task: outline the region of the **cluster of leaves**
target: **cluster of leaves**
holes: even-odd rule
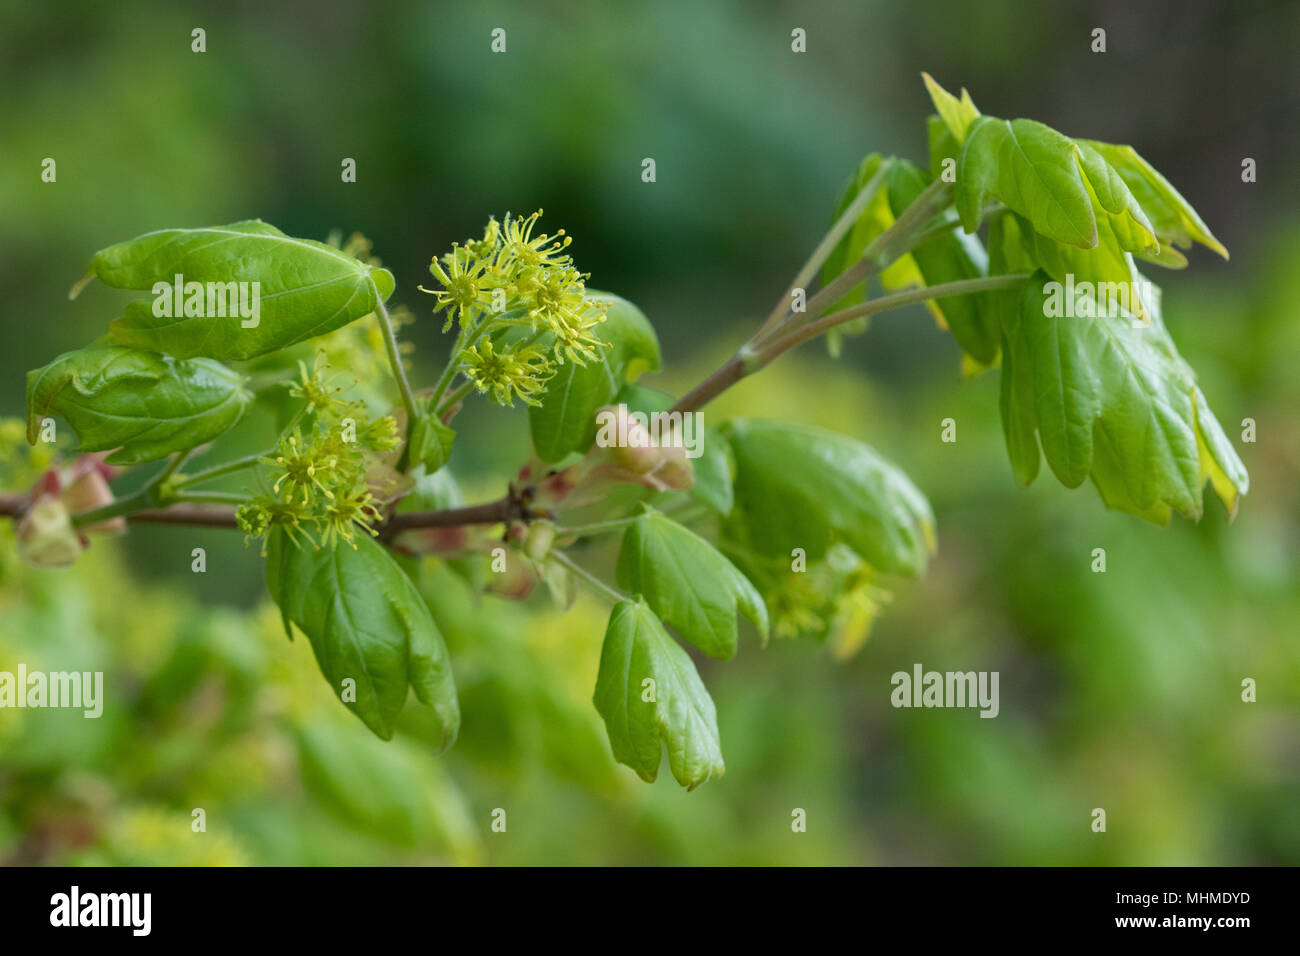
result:
[[[1031,119],[1004,120],[981,114],[966,91],[955,97],[925,77],[938,114],[929,118],[930,167],[928,176],[904,160],[867,156],[840,200],[841,212],[886,163],[887,188],[878,193],[824,265],[823,281],[836,278],[936,179],[953,182],[954,208],[942,211],[938,222],[953,224],[891,263],[879,276],[885,290],[997,275],[1027,275],[1023,289],[933,299],[928,307],[962,347],[968,372],[1001,363],[1001,409],[1008,451],[1017,480],[1027,485],[1036,478],[1042,456],[1063,485],[1074,488],[1090,477],[1107,506],[1163,523],[1173,511],[1198,519],[1206,480],[1232,513],[1249,486],[1246,471],[1173,344],[1160,314],[1159,289],[1138,270],[1136,260],[1176,269],[1188,265],[1183,252],[1197,242],[1227,258],[1227,251],[1178,191],[1131,147],[1069,137]],[[1062,317],[1045,307],[1051,281],[1078,291]]]
[[[199,499],[186,489],[207,475],[174,474],[192,450],[226,432],[271,388],[295,404],[274,450],[251,460],[259,487],[237,499],[243,532],[265,540],[268,586],[287,628],[305,633],[331,689],[375,734],[389,739],[412,688],[446,747],[459,733],[459,701],[439,621],[442,587],[427,583],[434,552],[471,587],[523,597],[539,579],[567,607],[579,578],[613,601],[593,696],[616,757],[648,781],[656,778],[665,746],[671,773],[687,789],[725,772],[714,706],[684,643],[719,661],[736,655],[742,615],[760,636],[814,636],[846,655],[861,644],[894,579],[921,575],[936,547],[932,508],[905,474],[858,440],[801,425],[746,419],[709,424],[697,460],[672,447],[608,448],[597,445],[597,413],[613,404],[640,412],[669,411],[674,399],[634,383],[662,363],[654,328],[632,303],[590,290],[568,254],[569,236],[535,232],[540,213],[489,221],[483,234],[432,260],[434,309],[457,334],[450,361],[432,389],[411,391],[386,307],[395,282],[359,241],[346,248],[293,238],[258,220],[210,229],[168,229],[102,250],[89,273],[114,287],[144,291],[174,279],[261,283],[264,307],[255,328],[197,310],[161,319],[144,299],[131,302],[103,340],[29,374],[29,440],[49,413],[66,418],[87,450],[113,450],[108,461],[134,465],[176,455],[148,490],[155,505]],[[1164,327],[1155,293],[1116,313],[1110,297],[1066,320],[1046,314],[1046,283],[1067,278],[1094,290],[1140,278],[1134,258],[1177,268],[1192,241],[1223,250],[1183,198],[1129,148],[1071,139],[1030,120],[995,121],[931,83],[930,170],[874,154],[865,159],[845,192],[821,261],[823,283],[844,290],[846,272],[873,264],[886,291],[964,283],[959,295],[936,289],[930,308],[961,345],[971,372],[1002,363],[1002,417],[1014,471],[1024,484],[1034,480],[1042,456],[1069,487],[1091,477],[1107,505],[1161,521],[1173,510],[1197,517],[1205,480],[1234,508],[1247,476]],[[515,481],[504,530],[416,529],[386,539],[376,533],[392,513],[460,506],[462,499],[448,466],[456,435],[450,424],[465,397],[475,390],[500,405],[527,404],[533,454]],[[222,362],[243,362],[260,375],[298,361],[293,347],[319,336],[325,360],[298,364],[295,381],[254,388]],[[621,533],[614,585],[600,581],[573,558],[587,542],[610,532]],[[385,349],[403,406],[391,412],[374,360]],[[515,572],[487,574],[488,555],[503,542],[514,549]],[[746,345],[791,348],[780,323]],[[866,319],[829,323],[833,352]],[[866,293],[861,283],[810,320],[855,305]],[[376,335],[356,333],[354,322],[374,313]],[[965,291],[998,276],[997,291]],[[355,383],[332,366],[365,371]]]

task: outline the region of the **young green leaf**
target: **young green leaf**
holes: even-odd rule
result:
[[[922,77],[937,111],[957,143],[961,144],[965,138],[970,126],[980,114],[966,89],[962,89],[960,99],[954,96],[942,87],[927,73],[922,72]]]
[[[1130,146],[1118,145],[1089,140],[1076,140],[1082,145],[1086,145],[1097,151],[1121,177],[1148,217],[1162,246],[1169,244],[1189,250],[1193,242],[1199,242],[1227,259],[1228,251],[1214,236],[1192,207],[1171,184]]]
[[[593,704],[604,720],[615,759],[633,769],[648,783],[656,779],[664,745],[668,745],[669,767],[678,783],[690,790],[725,772],[715,707],[688,654],[669,635],[646,603],[623,601],[612,609],[602,649]]]
[[[1102,243],[1113,246],[1115,253],[1138,251],[1159,253],[1159,243],[1152,226],[1122,177],[1087,143],[1073,140],[1041,123],[1023,119],[1007,121],[981,115],[972,124],[958,164],[955,203],[967,232],[974,232],[986,199],[995,198],[1030,221],[1035,231],[1043,237],[1088,251]]]
[[[1202,488],[1208,478],[1231,512],[1248,488],[1247,473],[1197,390],[1193,373],[1179,355],[1159,316],[1159,295],[1152,295],[1149,324],[1136,323],[1123,315],[1059,315],[1047,305],[1047,276],[1039,272],[1025,285],[1020,312],[1004,318],[1002,409],[1009,452],[1018,478],[1027,483],[1037,472],[1036,432],[1049,466],[1066,487],[1076,487],[1090,475],[1107,506],[1164,523],[1172,510],[1196,519],[1202,514]]]
[[[394,291],[393,275],[323,243],[290,237],[273,226],[257,219],[218,227],[161,230],[100,250],[91,261],[90,273],[113,288],[154,292],[154,297],[129,302],[122,317],[112,323],[112,333],[117,342],[185,358],[203,356],[224,360],[246,360],[330,332],[374,311]],[[202,289],[185,290],[187,283],[202,283]]]
[[[116,450],[106,459],[111,464],[129,464],[152,461],[206,443],[233,427],[242,417],[253,397],[243,386],[244,378],[215,361],[204,359],[180,360],[157,353],[110,345],[65,353],[43,368],[30,371],[27,376],[28,440],[35,444],[42,419],[51,413],[61,415],[77,433],[82,451]]]
[[[421,702],[432,707],[440,722],[444,748],[453,742],[459,729],[460,715],[453,675],[444,642],[418,590],[383,547],[367,536],[357,535],[356,549],[341,545],[331,548],[298,547],[277,527],[268,539],[267,584],[288,629],[290,620],[307,635],[319,665],[332,690],[379,738],[390,739],[411,687]]]
[[[990,365],[997,355],[999,336],[996,312],[986,306],[988,296],[969,294],[928,301],[926,304],[940,325],[950,330],[965,352],[983,365]],[[936,236],[913,250],[910,254],[923,285],[931,286],[953,281],[977,278],[986,274],[987,254],[974,237],[958,233],[954,230]],[[913,164],[897,160],[889,173],[887,196],[893,213],[896,217],[919,196],[927,185],[924,175]]]
[[[430,410],[425,413],[417,418],[411,430],[409,456],[409,461],[413,464],[424,464],[427,474],[434,474],[449,461],[456,434],[455,430],[438,419]]]
[[[803,549],[809,561],[821,558],[834,542],[843,542],[878,571],[909,576],[920,574],[935,546],[934,519],[928,502],[902,471],[880,458],[871,447],[842,435],[813,427],[739,418],[728,423],[725,430],[736,461],[736,508],[726,530],[729,536],[770,555],[790,556],[793,549]]]
[[[705,539],[646,505],[642,513],[625,531],[617,566],[617,581],[624,590],[642,595],[658,617],[710,657],[729,660],[737,650],[737,608],[753,621],[765,641],[768,633],[767,610],[759,594],[749,580]]]
[[[529,406],[530,430],[535,450],[544,461],[555,462],[574,452],[584,452],[594,444],[597,430],[595,415],[600,408],[608,404],[624,385],[646,371],[657,371],[661,364],[660,347],[653,328],[642,312],[630,302],[610,294],[588,290],[588,298],[610,302],[606,321],[596,328],[598,336],[608,345],[598,358],[579,365],[571,361],[563,363],[548,382],[541,406]]]
[[[872,241],[894,224],[895,216],[886,189],[881,189],[827,258],[822,268],[821,279],[823,285],[830,283],[860,259]],[[841,194],[831,221],[837,221],[877,173],[885,160],[876,152],[865,157]],[[881,273],[881,283],[887,288],[900,288],[923,282],[910,256],[902,256]],[[825,311],[831,312],[863,302],[865,282],[852,289]]]

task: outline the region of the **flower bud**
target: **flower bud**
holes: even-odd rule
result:
[[[666,487],[674,490],[683,491],[690,489],[694,483],[694,467],[683,447],[671,447],[663,449],[664,455],[663,460],[658,469],[651,476]]]
[[[71,480],[62,493],[62,501],[70,514],[79,514],[111,504],[115,499],[102,472],[92,462],[85,466],[80,460],[74,467]],[[126,523],[123,515],[85,526],[79,530],[86,533],[122,534],[126,532]]]
[[[84,541],[72,526],[70,513],[64,503],[56,495],[40,494],[26,511],[18,527],[18,551],[21,558],[33,566],[43,568],[55,568],[71,566],[85,546]]]
[[[544,561],[550,551],[555,538],[555,528],[552,522],[543,520],[531,522],[525,539],[523,549],[525,554],[532,560],[540,563]]]
[[[662,458],[660,450],[654,446],[651,435],[644,425],[632,417],[626,405],[622,404],[616,406],[605,406],[597,413],[597,421],[603,424],[598,440],[610,449],[613,461],[621,467],[637,474],[645,474],[653,471],[659,464]]]

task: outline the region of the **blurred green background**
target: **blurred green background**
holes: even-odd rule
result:
[[[591,700],[605,607],[584,597],[569,615],[489,599],[479,608],[447,578],[438,596],[465,712],[461,741],[439,758],[414,705],[396,742],[381,744],[331,698],[304,641],[287,642],[265,597],[261,559],[232,532],[136,527],[125,541],[98,540],[72,573],[19,568],[8,537],[0,546],[0,668],[105,670],[110,700],[100,721],[65,711],[0,711],[0,862],[240,863],[1215,864],[1300,862],[1300,598],[1297,579],[1300,376],[1300,211],[1296,203],[1299,7],[1293,3],[784,2],[508,3],[7,3],[0,4],[0,296],[0,415],[22,416],[24,372],[101,334],[122,296],[96,287],[70,303],[64,294],[98,248],[152,229],[263,218],[298,236],[362,230],[398,278],[397,300],[417,310],[415,379],[427,385],[449,348],[417,291],[431,256],[479,230],[489,214],[545,208],[544,227],[567,229],[592,284],[637,301],[658,328],[669,370],[646,384],[682,391],[727,355],[766,311],[822,233],[842,183],[870,149],[925,160],[923,69],[995,115],[1035,117],[1071,134],[1136,145],[1196,206],[1233,255],[1227,264],[1199,250],[1186,273],[1163,275],[1166,322],[1231,436],[1253,417],[1259,441],[1237,445],[1253,482],[1234,524],[1210,495],[1204,520],[1159,528],[1104,510],[1091,487],[1068,492],[1046,475],[1027,491],[1014,487],[997,416],[997,373],[962,382],[956,347],[919,308],[884,316],[833,365],[816,343],[729,392],[709,414],[749,414],[825,425],[869,442],[912,475],[936,508],[941,550],[926,580],[901,586],[861,654],[841,664],[815,643],[745,641],[736,661],[700,665],[717,704],[728,774],[687,795],[665,774],[649,787],[615,764]],[[453,466],[473,500],[498,494],[523,456],[524,414],[476,405],[466,412]],[[919,661],[928,669],[1001,671],[1001,714],[891,709],[889,676]],[[1108,573],[1089,573],[1092,548],[1107,549]],[[190,573],[190,550],[207,548],[207,574]],[[357,159],[358,182],[340,183],[341,158]],[[1092,807],[1107,809],[1108,833],[1090,832]],[[1258,680],[1259,702],[1240,702],[1242,678]],[[1090,53],[1091,29],[1107,29],[1108,52]],[[1257,160],[1258,183],[1241,183],[1241,158]],[[40,182],[42,158],[57,159],[57,184]],[[507,53],[490,53],[492,28],[507,29]],[[944,417],[958,420],[958,442],[939,442]],[[792,28],[806,29],[808,53],[790,52]],[[206,29],[207,53],[190,52],[192,28]],[[792,809],[808,811],[807,833],[791,833]],[[490,832],[493,809],[507,810],[507,833]],[[207,811],[207,833],[190,832],[194,807]],[[657,183],[639,178],[645,156],[657,160]]]

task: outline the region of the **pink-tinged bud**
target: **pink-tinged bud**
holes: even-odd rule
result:
[[[43,472],[36,482],[30,494],[32,500],[34,501],[41,496],[48,495],[57,497],[62,491],[62,482],[59,469],[52,467]]]
[[[663,448],[664,460],[652,477],[666,487],[674,490],[683,491],[690,489],[694,483],[694,474],[693,465],[687,456],[684,448],[678,447]]]
[[[58,497],[47,494],[38,495],[26,512],[18,528],[18,551],[21,558],[29,564],[41,568],[58,568],[71,566],[86,545],[72,525],[69,510]]]
[[[637,432],[641,433],[637,439],[644,444],[630,444],[617,446],[612,449],[612,459],[620,466],[638,474],[650,473],[660,464],[662,457],[661,450],[650,443],[648,431],[633,422],[628,436]]]
[[[515,560],[507,563],[505,571],[490,574],[488,578],[487,589],[498,596],[513,600],[523,600],[529,596],[538,580],[537,576],[529,568],[526,562]]]
[[[92,462],[83,467],[80,460],[73,470],[74,476],[62,494],[62,501],[69,513],[75,515],[109,505],[115,500],[102,471]],[[126,533],[126,522],[123,515],[85,526],[80,529],[83,533],[120,534]]]
[[[580,466],[576,465],[548,474],[543,482],[538,499],[538,503],[556,504],[563,501],[576,486]]]
[[[618,467],[637,474],[646,474],[653,471],[663,459],[660,450],[655,447],[648,429],[632,415],[626,405],[604,406],[597,413],[596,419],[599,426],[597,445],[610,449],[611,458]]]

